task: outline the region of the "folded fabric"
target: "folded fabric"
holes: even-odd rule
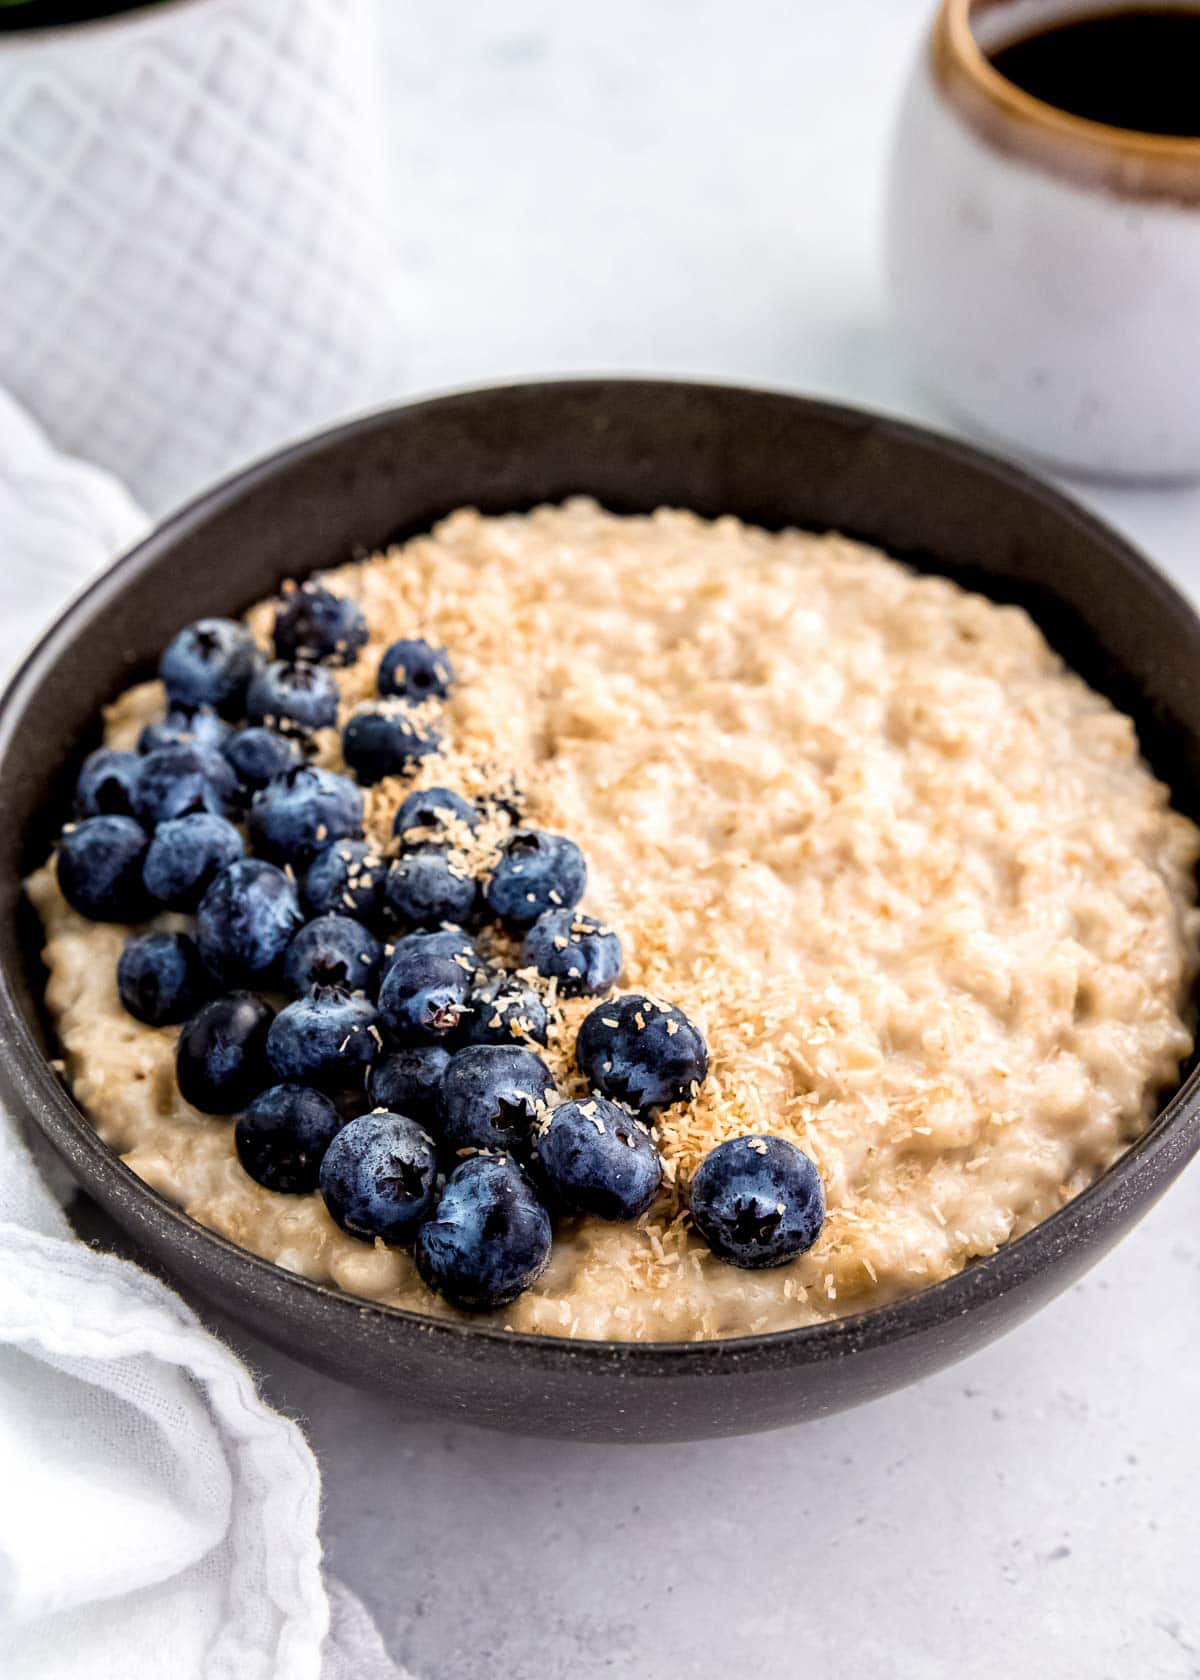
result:
[[[0,1113],[0,1666],[7,1680],[193,1680],[380,1680],[397,1676],[365,1611],[344,1588],[321,1581],[318,1468],[298,1428],[263,1404],[245,1367],[171,1290],[137,1266],[79,1242],[21,1135],[20,1118]],[[144,528],[144,514],[109,475],[57,455],[12,399],[0,391],[0,661],[9,666],[26,638],[97,568]]]

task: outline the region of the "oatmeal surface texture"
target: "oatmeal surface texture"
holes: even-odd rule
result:
[[[617,1339],[696,1339],[793,1327],[879,1304],[950,1275],[1043,1219],[1093,1180],[1143,1129],[1192,1044],[1185,1018],[1198,941],[1193,876],[1199,837],[1140,759],[1132,723],[1063,666],[1029,618],[837,536],[776,533],[674,511],[621,519],[581,500],[497,519],[462,510],[403,548],[328,573],[325,582],[362,602],[372,641],[339,681],[346,715],[373,691],[380,654],[398,636],[422,636],[447,647],[460,681],[439,714],[444,749],[412,778],[367,790],[368,833],[389,850],[392,812],[411,788],[444,783],[470,796],[513,776],[526,795],[524,822],[572,836],[588,857],[586,909],[617,929],[627,958],[620,987],[676,1002],[707,1033],[712,1069],[695,1102],[663,1113],[655,1128],[669,1179],[657,1206],[632,1227],[582,1219],[559,1227],[548,1272],[498,1320],[518,1330]],[[288,1269],[382,1302],[453,1316],[420,1282],[407,1252],[357,1242],[334,1227],[318,1196],[269,1193],[241,1171],[229,1122],[190,1110],[174,1084],[175,1029],[143,1027],[120,1008],[114,974],[127,929],[86,922],[64,904],[48,866],[29,883],[47,932],[48,993],[70,1085],[100,1134],[138,1174],[209,1226]],[[814,1158],[826,1186],[829,1217],[812,1252],[775,1271],[742,1272],[711,1257],[682,1212],[687,1177],[714,1143],[751,1130],[789,1137]],[[107,741],[125,748],[164,706],[159,683],[131,689],[107,713]],[[564,1097],[580,1091],[571,1053],[577,1027],[596,999],[567,1000],[547,1056]],[[337,732],[319,736],[319,761],[341,768]],[[274,602],[248,616],[268,646]]]

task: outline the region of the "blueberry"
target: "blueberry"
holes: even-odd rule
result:
[[[133,922],[140,919],[150,910],[142,880],[142,866],[147,844],[146,832],[132,817],[121,815],[100,815],[64,828],[57,851],[57,880],[65,899],[78,913],[97,921]]]
[[[135,794],[135,814],[147,828],[194,811],[207,810],[226,817],[233,808],[237,791],[236,777],[220,750],[193,742],[157,748],[141,759]]]
[[[505,844],[484,893],[487,904],[494,915],[513,928],[526,928],[551,909],[572,909],[582,896],[586,881],[586,865],[579,849],[571,840],[537,830],[523,829],[515,831]]]
[[[137,740],[137,754],[146,755],[165,747],[193,745],[195,738],[184,722],[180,721],[187,715],[180,711],[170,711],[159,721],[146,724],[139,733]]]
[[[597,1005],[582,1023],[577,1037],[576,1058],[581,1071],[594,1089],[643,1113],[690,1099],[708,1072],[707,1046],[701,1034],[679,1009],[637,993]]]
[[[382,956],[382,947],[361,923],[346,916],[331,914],[314,919],[296,933],[285,955],[283,969],[285,981],[293,992],[301,994],[316,986],[334,986],[347,991],[368,992],[374,989]]]
[[[378,673],[377,685],[380,696],[394,696],[416,702],[447,696],[455,680],[455,674],[445,650],[420,639],[402,639],[391,644],[382,656]]]
[[[255,725],[231,732],[221,749],[243,788],[255,791],[286,771],[305,762],[302,750],[297,742],[261,725]]]
[[[211,706],[174,707],[159,721],[145,725],[138,736],[138,753],[147,754],[162,747],[192,744],[220,748],[232,731]]]
[[[453,853],[441,848],[426,847],[404,854],[391,864],[384,884],[384,902],[394,921],[402,927],[433,929],[447,922],[459,924],[469,916],[476,902],[477,884]]]
[[[791,1142],[772,1135],[736,1137],[718,1145],[701,1161],[689,1188],[689,1208],[696,1228],[714,1254],[742,1268],[760,1269],[782,1265],[812,1247],[821,1231],[825,1214],[823,1185],[813,1161]]]
[[[348,778],[319,767],[305,765],[291,769],[254,795],[247,822],[253,849],[274,861],[305,867],[329,841],[358,838],[362,833],[363,801],[361,792]]]
[[[419,1274],[427,1286],[464,1310],[485,1311],[507,1305],[525,1291],[545,1269],[552,1248],[549,1216],[517,1164],[505,1156],[479,1155],[463,1162],[452,1172],[433,1216],[420,1227],[414,1256]]]
[[[497,972],[478,982],[469,999],[470,1013],[465,1022],[465,1037],[474,1044],[538,1043],[544,1046],[548,1042],[549,1014],[543,999],[533,987],[515,975]]]
[[[304,660],[348,667],[368,640],[368,627],[361,609],[353,600],[338,596],[315,582],[309,581],[297,587],[285,588],[282,606],[277,613],[274,628],[274,648],[280,660]]]
[[[532,1051],[513,1045],[472,1045],[458,1052],[451,1061],[442,1085],[443,1137],[450,1151],[479,1150],[505,1151],[518,1155],[525,1153],[535,1120],[541,1115],[554,1091],[554,1081],[544,1062]]]
[[[191,909],[195,907],[211,882],[220,871],[244,856],[244,844],[239,830],[225,818],[208,811],[200,811],[169,820],[159,825],[150,841],[143,867],[143,879],[148,892],[159,902],[175,909]]]
[[[600,1096],[586,1100],[565,1102],[552,1109],[535,1131],[535,1148],[540,1170],[555,1202],[566,1211],[611,1220],[633,1220],[648,1209],[656,1197],[662,1180],[662,1160],[646,1129],[623,1108]]]
[[[370,843],[360,840],[341,840],[325,844],[315,855],[303,878],[302,893],[305,904],[313,915],[332,913],[348,914],[366,921],[373,921],[381,910],[383,885],[388,867],[387,861]]]
[[[102,747],[88,755],[81,769],[75,788],[75,811],[81,818],[105,814],[132,815],[140,761],[136,754]]]
[[[354,712],[344,729],[342,739],[343,758],[362,783],[372,785],[386,777],[410,774],[422,758],[438,750],[438,735],[415,715],[407,703],[401,700],[378,700],[366,703]]]
[[[274,1192],[298,1194],[314,1191],[318,1186],[321,1162],[343,1122],[332,1100],[313,1088],[296,1084],[278,1084],[258,1093],[237,1121],[233,1134],[240,1162],[250,1178]]]
[[[464,829],[472,833],[479,827],[480,815],[476,807],[460,795],[444,787],[434,787],[409,794],[401,803],[393,823],[393,834],[409,845],[439,840],[446,841],[462,840]]]
[[[320,1174],[320,1185],[327,1209],[337,1224],[347,1233],[368,1242],[380,1237],[387,1244],[402,1245],[411,1241],[423,1220],[431,1214],[436,1200],[437,1164],[433,1143],[413,1118],[379,1109],[352,1120],[341,1129],[327,1153]]]
[[[238,1113],[272,1080],[264,1049],[273,1013],[267,1002],[252,993],[236,990],[203,1006],[181,1029],[176,1052],[176,1075],[180,1092],[189,1104],[205,1113],[225,1115]]]
[[[118,991],[124,1008],[139,1021],[155,1026],[181,1022],[193,1013],[210,988],[195,943],[185,933],[153,932],[133,936],[126,942],[117,966]]]
[[[159,670],[172,706],[185,707],[208,705],[227,715],[237,714],[256,665],[257,651],[253,638],[244,625],[229,619],[204,618],[185,628],[170,642],[162,657]]]
[[[381,1018],[400,1044],[438,1043],[455,1035],[466,1009],[474,968],[465,953],[450,953],[445,946],[443,934],[413,935],[397,942],[381,982],[378,1007]]]
[[[260,859],[247,858],[227,866],[212,881],[201,900],[196,917],[197,943],[206,966],[224,985],[268,980],[303,920],[294,883],[280,868]]]
[[[392,949],[389,964],[402,960],[409,953],[437,954],[454,959],[457,967],[470,977],[482,974],[485,966],[476,947],[468,935],[460,929],[451,927],[408,934],[398,939]]]
[[[374,1105],[408,1116],[431,1132],[440,1128],[442,1080],[450,1061],[449,1052],[437,1045],[404,1047],[373,1063],[368,1076],[368,1097]]]
[[[326,669],[303,661],[292,663],[277,660],[259,670],[250,685],[246,702],[247,717],[252,724],[269,726],[286,735],[304,734],[336,724],[339,699],[337,684]]]
[[[568,996],[603,993],[618,980],[622,965],[622,950],[617,935],[602,923],[576,910],[550,910],[539,917],[527,934],[522,953],[523,965],[536,968],[543,977],[557,979],[560,994]]]
[[[283,1008],[272,1023],[267,1041],[267,1056],[278,1077],[284,1081],[311,1084],[336,1090],[349,1087],[364,1067],[374,1060],[381,1047],[375,1007],[363,996],[321,986]]]

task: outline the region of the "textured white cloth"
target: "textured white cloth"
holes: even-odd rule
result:
[[[404,310],[397,305],[375,0],[194,0],[186,4],[142,6],[89,28],[5,33],[0,91],[0,362],[5,384],[42,422],[57,442],[120,474],[149,508],[160,509],[242,460],[384,395],[397,364]]]
[[[50,1188],[54,1169],[40,1171],[20,1134],[20,1116],[0,1117],[0,1673],[12,1680],[394,1680],[396,1674],[365,1611],[344,1588],[321,1582],[318,1469],[299,1429],[261,1402],[248,1371],[169,1288],[133,1265],[77,1240]],[[56,455],[18,406],[0,390],[0,657],[6,665],[69,593],[140,531],[145,516],[106,473]]]

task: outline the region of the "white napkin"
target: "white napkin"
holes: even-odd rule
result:
[[[321,1581],[318,1468],[298,1428],[263,1404],[245,1367],[169,1288],[128,1262],[96,1251],[76,1238],[19,1133],[19,1117],[0,1115],[0,1671],[15,1680],[396,1680],[397,1675],[363,1607],[342,1587]],[[144,528],[144,515],[109,475],[56,454],[12,399],[0,390],[0,663],[7,664],[68,593]]]

